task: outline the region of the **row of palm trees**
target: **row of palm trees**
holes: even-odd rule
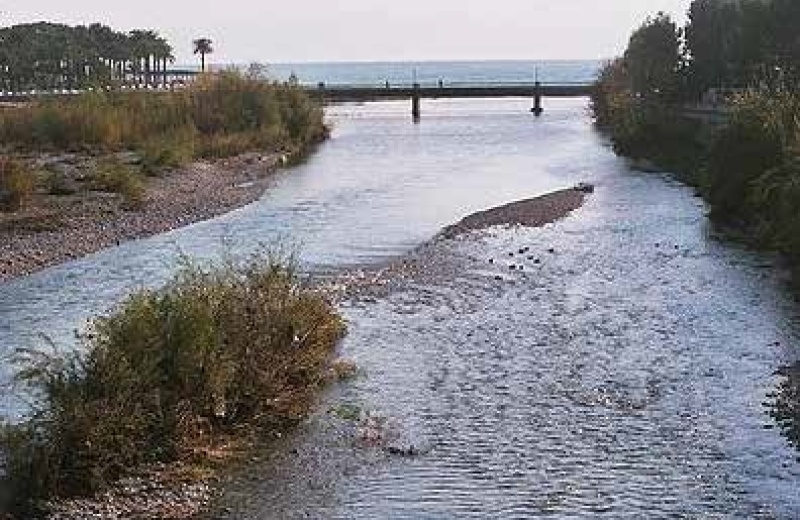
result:
[[[85,26],[72,26],[43,22],[0,28],[0,90],[59,89],[75,89],[116,84],[156,85],[167,81],[167,65],[174,61],[173,50],[169,43],[154,30],[135,30],[125,33],[114,31],[109,27],[98,23]]]

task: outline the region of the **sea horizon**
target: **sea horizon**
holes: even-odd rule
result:
[[[531,83],[537,79],[545,83],[593,83],[606,60],[580,59],[563,60],[555,59],[522,60],[516,59],[498,60],[434,60],[412,61],[345,61],[285,62],[252,62],[266,67],[267,74],[275,79],[285,81],[294,76],[303,85],[330,84],[368,85],[389,84],[405,84],[414,81],[423,84],[436,84],[440,81],[451,84]],[[210,70],[223,70],[227,68],[246,69],[251,64],[239,63],[224,64],[209,64]],[[175,68],[197,69],[197,65],[180,65]]]

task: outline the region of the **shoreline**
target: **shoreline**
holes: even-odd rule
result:
[[[0,214],[0,284],[119,245],[124,242],[150,237],[222,215],[258,200],[264,193],[273,174],[299,154],[283,152],[259,153],[252,152],[225,159],[210,161],[197,161],[147,180],[142,206],[134,210],[125,209],[119,196],[96,192],[86,195],[64,196],[45,206],[12,214]]]

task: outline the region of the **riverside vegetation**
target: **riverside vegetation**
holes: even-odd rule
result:
[[[795,30],[800,21],[800,4],[794,0],[720,2],[713,0],[695,0],[690,7],[688,25],[681,30],[668,16],[661,14],[646,21],[632,36],[624,56],[607,64],[595,85],[591,104],[597,125],[609,131],[616,153],[635,159],[643,159],[676,173],[680,179],[694,185],[710,205],[710,217],[756,246],[781,252],[794,272],[794,285],[800,290],[800,86],[800,49]],[[702,97],[705,104],[726,110],[722,125],[694,124],[680,115],[684,107]],[[778,415],[789,438],[800,448],[797,426],[800,422],[800,401],[796,392],[788,399],[783,391]]]
[[[4,426],[1,437],[11,508],[26,517],[40,509],[48,499],[95,493],[134,470],[156,463],[180,462],[204,466],[213,458],[209,455],[226,439],[282,428],[301,417],[327,376],[326,366],[345,326],[324,297],[303,287],[292,262],[268,255],[206,268],[188,262],[164,289],[135,292],[113,314],[96,319],[76,352],[65,355],[22,352],[20,381],[29,386],[35,402],[32,413],[20,424]],[[0,108],[0,229],[15,231],[16,222],[47,227],[49,218],[58,226],[60,206],[69,207],[96,192],[112,192],[122,199],[126,210],[139,210],[151,179],[169,173],[197,159],[220,159],[252,152],[298,157],[327,136],[322,107],[296,85],[267,81],[256,67],[246,74],[232,71],[200,76],[187,88],[170,92],[90,91],[67,97],[44,97],[32,102]],[[40,169],[41,157],[63,157],[89,164],[78,177]],[[53,211],[24,211],[44,197],[67,200]],[[101,205],[96,219],[111,219]]]
[[[201,76],[188,88],[173,92],[86,92],[77,96],[44,98],[31,103],[0,110],[0,211],[11,212],[23,210],[28,202],[67,195],[107,192],[119,194],[126,209],[137,209],[141,204],[149,178],[180,167],[196,159],[220,159],[251,151],[299,156],[327,136],[321,105],[295,85],[266,81],[257,69],[252,73],[227,72]],[[79,174],[65,174],[63,164],[51,161],[45,169],[36,165],[40,157],[58,155],[89,158]]]
[[[303,157],[328,135],[321,104],[296,85],[269,81],[260,67],[254,65],[245,73],[232,71],[200,76],[189,88],[171,92],[94,91],[74,96],[43,98],[29,104],[0,106],[0,279],[4,281],[132,239],[141,238],[212,217],[258,199],[265,188],[267,176],[281,166]]]
[[[636,159],[647,159],[676,172],[684,180],[696,186],[709,203],[713,220],[735,225],[757,245],[774,248],[786,254],[793,266],[800,266],[800,238],[797,234],[800,218],[795,210],[800,202],[800,51],[792,27],[800,21],[800,4],[787,0],[723,4],[709,0],[695,0],[691,7],[688,26],[681,31],[666,15],[660,14],[634,32],[624,56],[606,65],[595,87],[591,105],[598,125],[609,130],[616,153]],[[726,122],[716,129],[690,122],[681,116],[682,108],[701,92],[717,91],[725,84],[738,86],[725,100]]]
[[[20,379],[31,387],[38,402],[26,422],[5,428],[2,438],[14,510],[31,514],[43,499],[94,492],[145,464],[182,461],[201,467],[210,463],[209,453],[225,439],[283,428],[301,418],[325,379],[331,356],[344,331],[343,322],[326,298],[302,286],[291,260],[266,254],[241,260],[231,259],[207,268],[187,261],[165,288],[135,292],[110,315],[96,319],[83,338],[82,348],[65,356],[23,351]]]
[[[256,76],[229,71],[218,74],[202,76],[187,89],[168,93],[106,92],[87,92],[78,96],[46,98],[17,108],[0,111],[0,141],[10,151],[75,151],[110,152],[124,150],[135,150],[141,153],[146,167],[172,166],[196,157],[223,157],[254,149],[278,149],[285,146],[303,147],[325,136],[322,107],[295,85],[267,82]]]

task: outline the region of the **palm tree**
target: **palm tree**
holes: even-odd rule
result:
[[[163,85],[168,84],[168,63],[174,63],[175,59],[172,52],[172,48],[166,40],[159,36],[155,42],[155,48],[154,55],[156,62],[160,64],[162,78],[161,79]]]
[[[205,38],[200,38],[193,41],[194,47],[194,54],[200,54],[201,58],[201,70],[205,73],[205,55],[213,53],[212,40]]]

